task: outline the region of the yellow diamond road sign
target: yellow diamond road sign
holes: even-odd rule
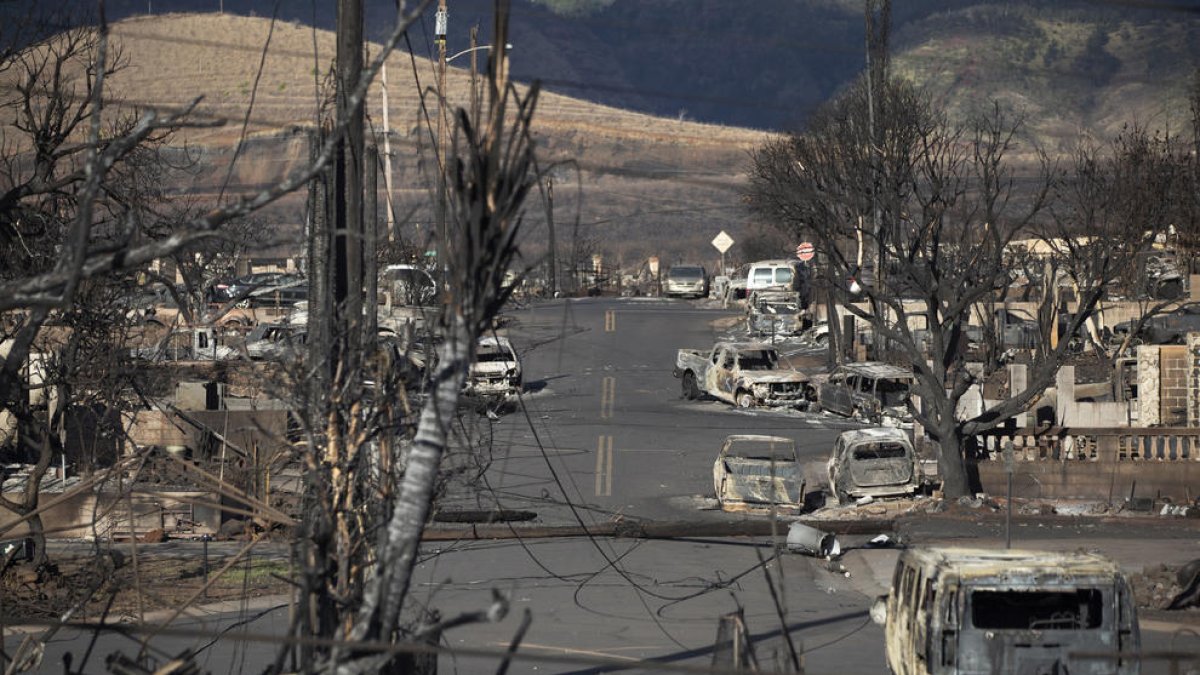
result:
[[[712,240],[711,244],[721,253],[724,254],[732,245],[735,241],[723,230]]]

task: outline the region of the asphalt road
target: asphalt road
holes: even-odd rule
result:
[[[706,348],[725,335],[722,320],[734,316],[729,310],[705,309],[700,303],[651,299],[588,299],[558,302],[512,313],[509,335],[522,358],[526,383],[524,408],[495,420],[480,418],[481,437],[490,438],[492,462],[482,489],[484,504],[492,491],[500,507],[533,509],[545,524],[571,524],[578,517],[565,507],[567,500],[594,519],[615,515],[662,520],[722,517],[711,512],[712,466],[725,436],[742,433],[772,434],[793,438],[802,461],[823,462],[837,434],[856,424],[827,414],[761,410],[743,411],[719,401],[685,401],[678,380],[671,375],[678,347]]]

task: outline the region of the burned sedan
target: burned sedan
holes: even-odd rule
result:
[[[726,438],[713,468],[714,487],[717,500],[724,511],[740,511],[768,509],[773,505],[782,510],[798,512],[803,504],[805,483],[803,469],[796,455],[794,442],[790,438],[762,435],[731,435]]]
[[[906,431],[889,427],[878,427],[844,432],[837,439],[827,466],[832,493],[841,504],[862,497],[880,498],[912,495],[921,486],[914,449]]]
[[[497,337],[489,336],[480,338],[477,347],[475,361],[470,367],[464,393],[472,396],[502,402],[514,400],[522,387],[522,367],[513,346],[507,337]]]

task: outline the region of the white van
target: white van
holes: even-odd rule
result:
[[[872,618],[885,626],[887,665],[895,675],[1021,673],[1138,674],[1140,665],[1131,661],[1072,658],[1071,654],[1083,652],[1132,653],[1140,650],[1139,624],[1129,583],[1114,562],[1094,554],[958,548],[915,548],[902,552],[896,564],[891,591],[872,608]]]
[[[747,297],[752,304],[757,293],[764,291],[779,291],[799,293],[802,307],[807,307],[809,292],[809,276],[807,266],[798,260],[766,260],[751,263],[747,271],[746,288]]]
[[[691,297],[702,298],[708,295],[708,282],[706,270],[703,266],[681,264],[672,266],[669,270],[666,277],[665,291],[666,297]]]

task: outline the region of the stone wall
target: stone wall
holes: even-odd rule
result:
[[[1192,388],[1192,359],[1189,355],[1189,347],[1184,345],[1142,345],[1137,348],[1138,363],[1137,367],[1139,418],[1140,423],[1145,426],[1183,426],[1188,424],[1189,401],[1196,395],[1189,392]]]
[[[1188,385],[1187,396],[1187,425],[1194,427],[1200,427],[1200,333],[1188,333],[1187,338],[1187,372]],[[1194,284],[1191,288],[1195,291],[1200,291]]]

